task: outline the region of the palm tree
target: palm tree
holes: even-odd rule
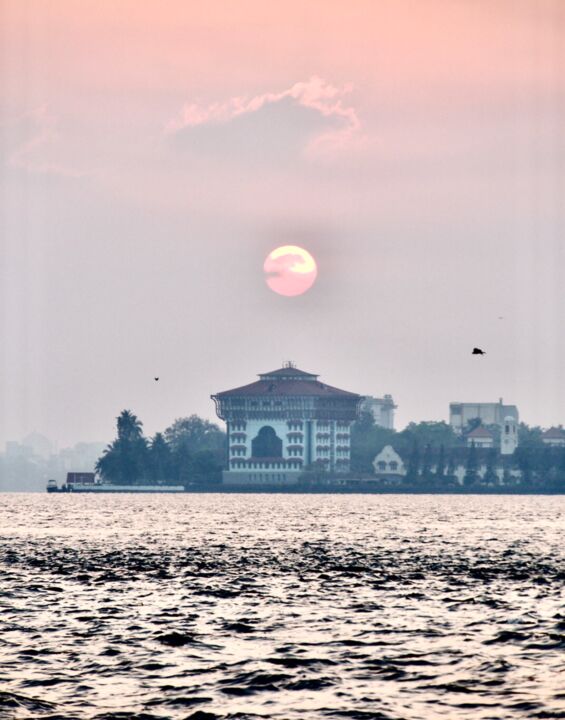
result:
[[[142,422],[129,410],[123,410],[120,415],[116,418],[117,422],[118,438],[120,440],[137,440],[142,438]]]
[[[96,469],[105,480],[111,483],[132,485],[141,480],[146,475],[147,443],[142,433],[142,423],[130,410],[124,410],[117,419],[117,437],[106,449],[97,462]]]

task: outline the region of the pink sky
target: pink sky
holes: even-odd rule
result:
[[[209,393],[246,382],[288,358],[339,386],[367,394],[392,393],[399,404],[399,421],[445,417],[450,400],[505,400],[517,403],[525,420],[546,425],[564,421],[565,391],[560,380],[565,354],[562,322],[563,205],[565,136],[565,4],[559,0],[477,0],[253,2],[3,0],[0,4],[0,151],[2,159],[2,321],[4,415],[0,419],[0,443],[38,429],[63,442],[109,437],[114,416],[124,406],[139,412],[151,432],[189,411],[212,416]],[[302,244],[316,256],[320,273],[314,290],[293,303],[265,294],[261,265],[267,253],[278,244]],[[467,347],[488,345],[488,363],[470,362]],[[156,374],[166,378],[159,396],[143,380]],[[90,409],[71,421],[67,407],[75,402]],[[238,305],[237,322],[225,309]]]

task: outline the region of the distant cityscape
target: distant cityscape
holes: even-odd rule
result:
[[[32,432],[20,441],[8,441],[5,446],[5,452],[0,455],[0,490],[14,490],[29,491],[44,490],[48,478],[65,478],[67,473],[75,471],[93,472],[96,463],[107,444],[100,442],[79,442],[71,447],[57,450],[49,438],[37,432]]]

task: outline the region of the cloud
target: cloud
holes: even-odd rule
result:
[[[350,91],[350,87],[338,88],[313,75],[307,82],[299,82],[280,92],[271,92],[251,97],[237,96],[222,102],[216,102],[206,106],[195,103],[185,103],[180,113],[166,124],[165,132],[170,135],[178,135],[206,127],[219,128],[236,124],[243,127],[245,118],[264,117],[271,125],[271,129],[280,130],[285,126],[287,134],[292,126],[300,133],[302,124],[303,145],[301,149],[307,154],[315,154],[338,149],[344,146],[359,132],[361,125],[355,109],[344,102],[344,96]],[[277,121],[279,113],[283,122]]]
[[[57,118],[49,111],[46,105],[42,105],[22,116],[14,123],[10,133],[14,139],[14,148],[8,153],[7,164],[12,167],[39,174],[50,174],[76,178],[83,177],[85,173],[53,159],[53,152],[60,141]]]

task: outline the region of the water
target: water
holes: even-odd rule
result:
[[[0,494],[0,718],[189,718],[380,719],[385,720],[565,718],[565,610],[563,601],[565,537],[565,497],[269,495],[92,496]]]

